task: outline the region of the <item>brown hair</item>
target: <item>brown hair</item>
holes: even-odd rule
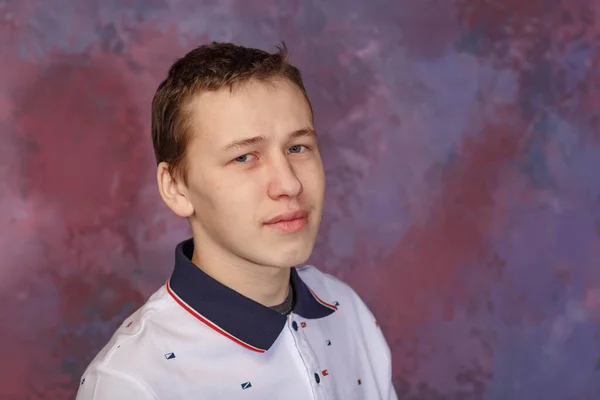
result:
[[[274,78],[285,78],[298,86],[310,104],[299,70],[288,62],[289,55],[286,45],[282,42],[275,53],[271,53],[230,43],[213,43],[195,48],[174,63],[169,70],[167,78],[159,85],[152,102],[152,124],[151,128],[154,151],[157,163],[166,162],[169,166],[169,173],[173,176],[180,176],[187,185],[186,149],[193,133],[190,124],[190,114],[187,106],[194,95],[202,91],[216,91],[223,88],[233,90],[233,86],[252,80],[267,81]]]

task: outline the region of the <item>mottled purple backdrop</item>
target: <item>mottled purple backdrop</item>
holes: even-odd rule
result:
[[[270,50],[284,39],[302,70],[315,108],[328,177],[326,211],[319,242],[311,262],[351,284],[377,315],[393,350],[394,382],[401,399],[571,400],[600,399],[600,29],[598,0],[330,0],[326,1],[224,0],[81,0],[0,0],[0,293],[1,399],[72,399],[82,371],[121,321],[165,281],[172,267],[174,245],[189,234],[186,222],[173,217],[157,196],[149,129],[151,96],[170,64],[188,49],[211,40],[227,40]]]

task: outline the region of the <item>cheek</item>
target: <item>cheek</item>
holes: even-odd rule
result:
[[[298,174],[299,178],[303,185],[305,191],[312,196],[317,197],[322,197],[325,187],[325,176],[322,164],[316,163],[310,168],[303,166],[297,170],[300,172]]]
[[[238,218],[242,215],[248,215],[249,212],[255,210],[258,203],[264,190],[257,181],[247,177],[242,179],[236,176],[219,176],[206,181],[206,186],[197,191],[202,193],[202,201],[209,204],[211,211],[215,214],[219,214],[219,218],[230,219]]]
[[[220,181],[204,174],[194,174],[194,176],[190,176],[189,182],[189,192],[191,197],[191,201],[197,213],[214,212],[219,206],[219,200],[220,194],[224,189]]]

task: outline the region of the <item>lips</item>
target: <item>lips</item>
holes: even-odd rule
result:
[[[279,215],[266,221],[265,224],[269,225],[287,221],[292,221],[294,220],[306,218],[308,216],[308,212],[303,210],[299,210],[295,211],[282,214]]]
[[[281,234],[287,235],[303,231],[308,224],[308,212],[301,210],[281,214],[268,220],[264,225],[270,229],[273,229]]]

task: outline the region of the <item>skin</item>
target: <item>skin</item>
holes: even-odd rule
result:
[[[167,166],[164,162],[158,166],[157,179],[161,196],[169,208],[177,215],[188,219],[191,226],[195,248],[192,262],[215,279],[243,295],[266,306],[272,306],[283,302],[289,290],[290,267],[304,263],[312,252],[321,220],[325,186],[324,169],[314,133],[313,118],[309,105],[300,89],[286,79],[274,79],[268,82],[251,81],[231,90],[226,88],[213,92],[203,92],[195,96],[189,103],[193,136],[186,153],[188,164],[188,185],[178,178],[169,175]],[[297,232],[280,232],[264,223],[279,214],[304,209],[308,214],[306,227]],[[262,139],[226,150],[229,143],[255,137]]]

